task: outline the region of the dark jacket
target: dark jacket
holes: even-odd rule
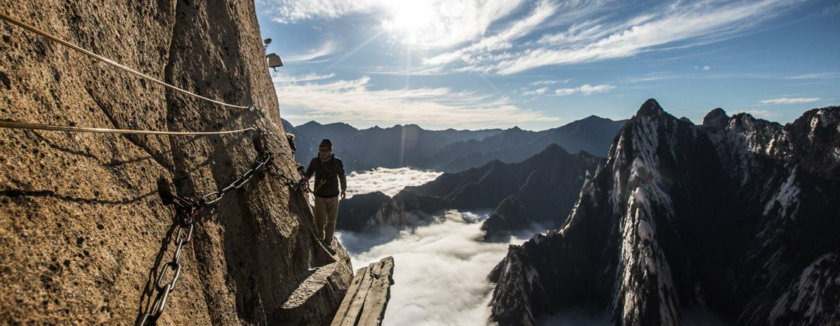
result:
[[[342,161],[332,154],[329,160],[323,161],[318,157],[313,158],[310,162],[304,174],[306,178],[310,178],[314,172],[315,176],[315,182],[314,195],[320,197],[334,197],[340,195],[339,186],[339,181],[341,191],[346,190],[346,179]],[[324,184],[319,186],[322,181]]]

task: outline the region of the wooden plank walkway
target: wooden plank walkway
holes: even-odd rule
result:
[[[353,279],[331,324],[333,326],[358,326],[380,325],[390,296],[390,286],[394,283],[393,278],[394,261],[393,257],[386,257],[379,261],[357,270],[356,274]]]

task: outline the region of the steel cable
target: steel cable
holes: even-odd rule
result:
[[[242,129],[215,131],[167,131],[145,130],[86,127],[61,126],[36,123],[11,121],[0,120],[0,128],[13,129],[48,130],[56,131],[79,132],[104,133],[127,134],[141,134],[164,135],[179,135],[183,136],[194,135],[215,135],[239,133],[257,130],[252,127]]]
[[[249,109],[250,106],[235,105],[212,99],[192,92],[162,81],[117,62],[74,44],[59,38],[53,35],[21,21],[0,12],[0,19],[4,20],[12,24],[29,31],[40,35],[98,60],[105,63],[143,78],[160,85],[183,93],[206,101],[229,107],[244,109]]]

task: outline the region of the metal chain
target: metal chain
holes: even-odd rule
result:
[[[227,186],[217,191],[209,193],[201,197],[199,204],[203,206],[215,204],[223,198],[225,194],[236,189],[240,189],[251,180],[254,175],[264,170],[267,165],[273,161],[273,156],[271,152],[268,152],[263,155],[263,159],[256,164],[256,165],[246,172],[239,178],[235,180]]]
[[[154,284],[157,290],[157,294],[153,303],[152,303],[150,311],[145,312],[137,325],[140,326],[156,324],[157,320],[163,312],[170,294],[174,289],[179,279],[182,268],[180,261],[181,255],[183,251],[184,244],[192,242],[194,226],[193,222],[198,213],[199,205],[188,199],[174,196],[175,204],[179,209],[177,225],[177,233],[175,240],[177,247],[171,260],[164,264]],[[164,282],[166,274],[172,274],[170,282]]]
[[[154,325],[164,310],[168,299],[178,281],[182,268],[180,260],[184,244],[191,243],[194,229],[194,221],[201,207],[214,204],[220,201],[225,194],[236,189],[241,189],[257,174],[265,169],[267,165],[272,164],[279,172],[280,179],[289,187],[295,190],[310,191],[306,180],[302,179],[297,181],[285,175],[278,165],[273,160],[272,152],[266,152],[262,159],[240,177],[222,189],[205,195],[197,200],[172,195],[173,202],[178,209],[177,233],[175,240],[177,247],[171,260],[163,265],[163,267],[155,281],[157,293],[149,311],[145,312],[139,320],[137,326]],[[165,275],[172,274],[170,281],[164,283]],[[298,172],[303,175],[302,166],[298,165]]]
[[[272,161],[271,164],[278,170],[281,181],[287,186],[296,191],[301,191],[312,192],[309,188],[309,184],[303,179],[297,180],[297,181],[285,175],[282,170],[276,163]],[[301,176],[304,175],[303,168],[302,166],[298,164],[298,168],[297,170]]]
[[[225,194],[233,190],[242,188],[258,173],[265,169],[268,164],[273,162],[273,156],[271,152],[263,153],[263,158],[241,176],[222,189],[208,194],[197,200],[172,195],[172,199],[178,210],[177,233],[175,240],[177,247],[171,260],[164,264],[154,283],[157,293],[149,311],[145,312],[139,320],[137,326],[154,325],[164,310],[168,299],[178,281],[182,268],[180,260],[184,244],[191,243],[194,229],[194,220],[201,207],[214,204],[221,200]],[[168,282],[163,282],[168,274],[173,274]]]

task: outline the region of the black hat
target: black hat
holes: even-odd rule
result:
[[[323,139],[320,144],[319,147],[329,147],[327,148],[332,149],[332,144],[330,140],[328,139]]]

